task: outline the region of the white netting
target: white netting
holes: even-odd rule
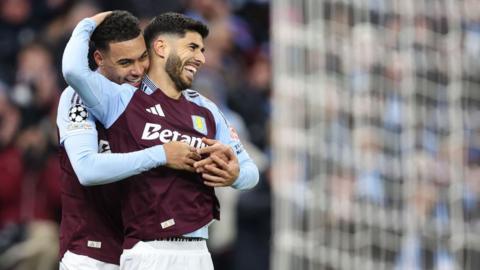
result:
[[[272,4],[274,91],[272,134],[274,159],[272,183],[274,195],[272,270],[330,269],[477,269],[480,265],[480,139],[480,105],[480,3],[475,0],[275,0]]]

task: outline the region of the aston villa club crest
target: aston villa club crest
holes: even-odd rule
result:
[[[200,116],[194,115],[192,117],[193,125],[194,129],[199,132],[205,135],[207,135],[208,132],[207,129],[205,118]]]

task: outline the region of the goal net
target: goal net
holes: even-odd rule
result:
[[[274,196],[273,206],[274,210],[271,269],[280,270],[343,269],[443,269],[479,269],[480,259],[480,4],[475,0],[274,0],[272,4],[272,52],[274,80],[273,118],[272,122],[273,160],[272,188]]]

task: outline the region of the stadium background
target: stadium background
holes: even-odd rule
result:
[[[65,85],[60,70],[61,55],[72,29],[79,20],[102,10],[127,9],[147,23],[152,16],[164,11],[179,11],[206,21],[212,30],[206,44],[207,63],[198,75],[194,87],[216,102],[235,126],[261,171],[261,183],[252,191],[239,193],[229,189],[217,190],[222,206],[222,222],[216,223],[212,229],[210,248],[217,269],[299,270],[326,269],[476,269],[480,263],[479,212],[480,186],[479,93],[480,75],[480,5],[474,0],[196,0],[170,1],[139,0],[99,1],[49,0],[0,0],[0,269],[55,270],[60,207],[55,118],[58,97]]]
[[[340,1],[280,0],[272,2],[272,54],[274,80],[272,124],[273,156],[272,183],[274,198],[273,269],[443,269],[479,269],[479,259],[479,120],[480,6],[478,1],[464,0],[346,0]]]
[[[241,193],[228,189],[219,190],[219,195],[222,199],[222,223],[217,223],[212,230],[210,247],[218,269],[268,269],[269,259],[270,215],[270,199],[268,175],[269,157],[268,126],[270,106],[269,3],[265,1],[190,0],[186,1],[124,0],[100,1],[47,0],[0,0],[0,269],[47,270],[58,269],[58,225],[60,221],[60,174],[57,153],[57,138],[55,120],[59,95],[66,85],[61,75],[61,57],[67,41],[74,27],[82,18],[91,16],[100,11],[118,9],[129,10],[145,24],[154,16],[166,11],[179,11],[207,22],[212,32],[205,44],[207,63],[197,75],[195,89],[206,89],[202,93],[214,100],[234,124],[261,168],[262,174],[261,184],[252,191]]]

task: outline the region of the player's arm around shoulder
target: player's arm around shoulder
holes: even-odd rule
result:
[[[119,115],[125,107],[121,105],[127,104],[129,100],[133,95],[136,88],[130,85],[126,84],[119,85],[109,80],[101,74],[90,69],[88,62],[89,41],[91,35],[97,26],[109,13],[107,12],[98,14],[90,18],[85,18],[76,26],[68,43],[65,49],[62,60],[62,73],[67,83],[79,94],[87,108],[89,108],[91,113],[103,124],[107,127],[116,120],[115,117]]]
[[[94,72],[89,68],[88,61],[88,55],[90,35],[92,34],[96,27],[96,22],[90,18],[85,18],[79,22],[73,31],[71,36],[65,48],[62,60],[62,74],[67,83],[77,91],[88,106],[92,107],[98,104],[98,99],[94,92],[88,93],[90,90],[88,82],[93,75]]]
[[[111,12],[102,12],[92,17],[81,20],[74,29],[65,49],[62,60],[62,73],[68,84],[77,90],[81,90],[82,83],[85,77],[92,76],[94,72],[89,68],[88,61],[88,56],[90,36],[91,36],[95,29]],[[88,106],[93,106],[96,104],[90,104],[90,100],[85,100]],[[82,93],[79,94],[83,97]]]

